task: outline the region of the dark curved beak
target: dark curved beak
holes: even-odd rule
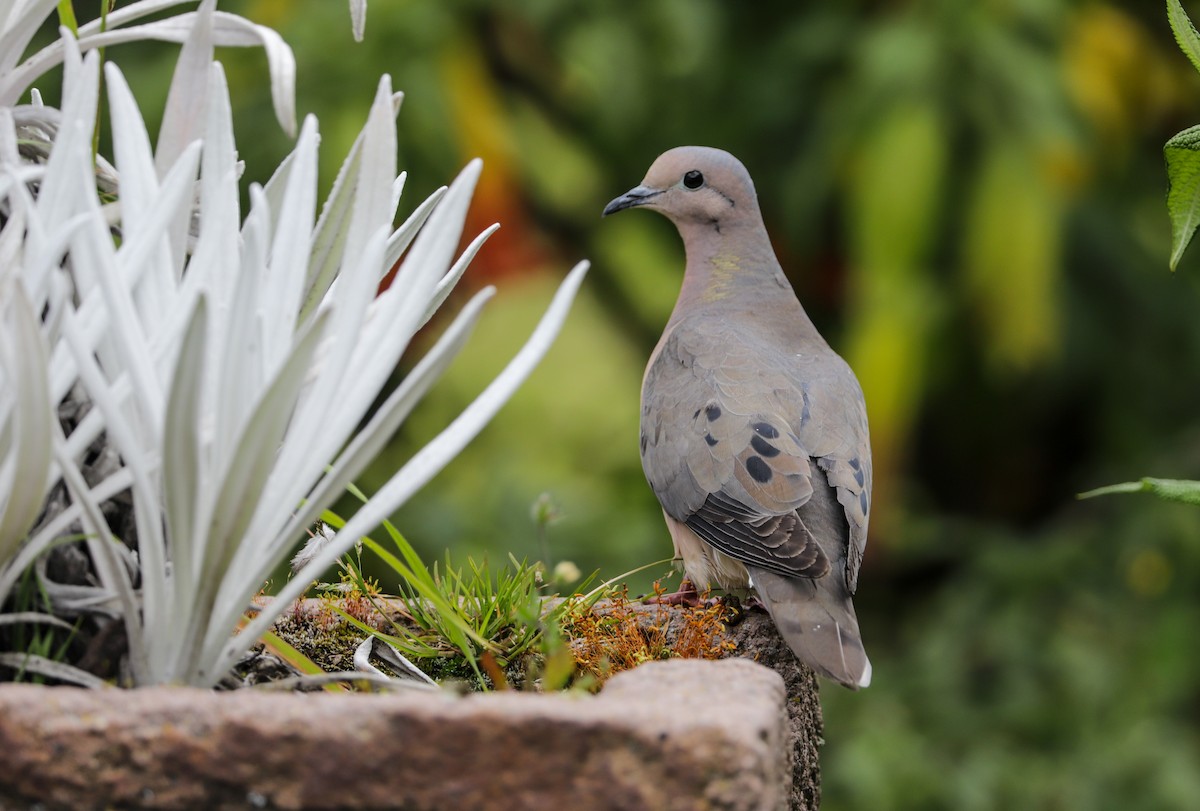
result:
[[[651,199],[661,194],[663,190],[645,186],[637,186],[608,203],[603,210],[602,216],[606,216],[619,211],[644,204]]]

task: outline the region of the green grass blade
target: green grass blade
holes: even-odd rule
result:
[[[394,555],[372,539],[364,537],[362,542],[399,574],[413,587],[421,598],[429,601],[441,619],[470,639],[485,648],[489,647],[489,642],[481,637],[463,618],[458,607],[452,605],[437,588],[420,577]]]
[[[406,655],[416,658],[435,658],[443,654],[414,635],[406,637],[387,633],[374,628],[348,613],[335,603],[331,603],[329,608],[346,622],[363,632],[369,634],[402,650]]]
[[[589,607],[602,597],[606,591],[632,575],[657,567],[670,564],[674,558],[668,558],[646,564],[627,571],[603,582],[582,596],[583,604]]]

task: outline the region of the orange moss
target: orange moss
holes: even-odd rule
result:
[[[630,602],[626,587],[614,593],[607,608],[598,613],[593,610],[573,615],[569,611],[563,629],[575,658],[578,673],[592,676],[597,686],[614,674],[634,667],[644,662],[672,658],[720,659],[726,656],[736,647],[725,635],[725,606],[718,604],[688,608],[676,608],[658,602],[652,612],[639,611]],[[655,595],[663,594],[663,587],[656,581]]]

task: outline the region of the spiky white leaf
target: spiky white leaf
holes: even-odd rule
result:
[[[352,24],[352,33],[355,40],[360,42],[364,39],[367,8],[367,4],[366,0],[349,0],[349,5]]]
[[[271,29],[254,24],[240,16],[216,11],[213,15],[212,43],[219,46],[244,47],[262,47],[266,55],[270,72],[272,97],[276,118],[287,134],[295,135],[294,87],[295,83],[295,59],[290,47]],[[162,20],[122,29],[123,24],[180,3],[185,0],[162,0],[158,2],[136,2],[108,16],[109,31],[99,32],[99,21],[79,27],[79,50],[88,51],[117,44],[149,40],[184,43],[196,25],[198,12],[182,13]],[[67,47],[61,38],[32,56],[19,66],[0,72],[0,106],[13,106],[36,79],[63,61]],[[29,42],[27,37],[22,44],[14,34],[14,51],[19,54]],[[10,53],[7,49],[0,47],[0,54]]]
[[[0,664],[15,670],[22,670],[80,686],[98,689],[111,686],[92,674],[70,665],[33,654],[0,653]]]
[[[589,266],[587,262],[581,262],[568,274],[530,338],[495,380],[444,430],[418,453],[360,508],[338,533],[334,540],[294,577],[242,632],[225,646],[222,666],[227,669],[267,630],[283,610],[304,592],[310,582],[396,509],[443,467],[474,437],[507,400],[545,354],[561,327]]]

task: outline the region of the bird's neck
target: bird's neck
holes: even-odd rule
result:
[[[783,295],[794,298],[792,288],[783,273],[765,230],[760,223],[756,227],[738,226],[724,226],[719,230],[711,224],[687,223],[678,225],[685,245],[687,264],[676,313],[685,302],[690,306],[721,303],[728,304],[730,299],[744,298],[751,301],[762,295]]]

